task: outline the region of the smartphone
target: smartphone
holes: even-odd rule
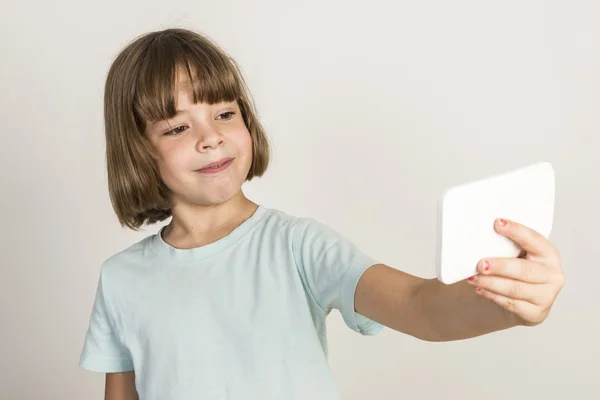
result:
[[[476,265],[483,257],[518,257],[522,250],[516,243],[495,231],[494,223],[497,218],[506,218],[527,226],[549,238],[553,225],[555,202],[555,175],[553,165],[545,160],[475,181],[453,186],[445,190],[440,197],[438,209],[437,258],[437,279],[446,284],[451,284],[477,274]]]

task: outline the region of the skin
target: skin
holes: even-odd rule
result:
[[[523,248],[523,256],[516,258],[489,258],[478,262],[479,275],[452,285],[444,285],[436,279],[422,279],[383,264],[372,265],[361,277],[355,295],[355,310],[361,314],[397,331],[428,341],[448,341],[465,339],[517,326],[536,326],[546,319],[565,281],[559,254],[555,246],[539,233],[514,221],[506,221],[505,225],[498,220],[494,225],[497,232],[511,239]],[[253,214],[258,206],[244,196],[241,188],[252,162],[252,142],[236,102],[209,105],[192,103],[190,94],[182,81],[177,108],[185,111],[171,120],[148,126],[146,133],[159,154],[159,166],[162,179],[171,190],[170,199],[174,217],[163,233],[163,239],[174,247],[184,249],[202,246],[223,238]],[[134,371],[106,375],[106,400],[137,400]],[[226,157],[234,157],[234,162],[227,171],[211,175],[200,174],[194,170]],[[172,135],[163,134],[173,128]]]
[[[138,395],[135,386],[135,374],[133,370],[128,372],[118,373],[110,373],[106,374],[105,387],[105,400],[138,400]]]
[[[252,160],[252,143],[250,134],[245,124],[237,102],[227,102],[211,105],[203,103],[193,104],[191,95],[185,83],[181,83],[181,90],[178,96],[177,109],[184,111],[170,121],[161,121],[155,125],[149,124],[146,133],[159,155],[158,165],[162,179],[172,192],[169,197],[173,216],[172,221],[165,230],[163,239],[173,246],[179,248],[187,248],[198,247],[215,241],[225,236],[255,212],[257,205],[246,198],[241,189],[250,168]],[[235,158],[228,170],[215,174],[205,174],[195,171],[210,163],[229,157]]]

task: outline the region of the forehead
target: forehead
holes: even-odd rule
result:
[[[180,71],[176,75],[174,88],[177,93],[186,92],[191,92],[193,89],[191,82],[188,76]]]
[[[180,104],[190,104],[194,103],[194,90],[198,89],[195,84],[209,86],[213,85],[207,85],[208,81],[192,82],[187,75],[180,68],[176,76],[173,91],[173,98],[178,112],[182,111],[177,106]],[[211,105],[215,104],[235,102],[235,100],[228,101],[224,99],[220,101],[213,102],[198,100],[197,104],[204,104]]]

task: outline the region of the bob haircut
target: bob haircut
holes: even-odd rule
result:
[[[193,93],[193,102],[214,103],[236,101],[252,140],[252,161],[246,181],[262,176],[266,170],[270,160],[270,148],[265,131],[259,120],[249,91],[237,63],[214,42],[201,34],[187,29],[173,28],[147,33],[134,39],[117,55],[108,72],[105,85],[104,108],[108,186],[111,203],[121,225],[137,231],[143,224],[152,224],[166,219],[172,215],[167,195],[170,191],[161,179],[157,164],[157,155],[145,133],[147,123],[169,119],[176,115],[177,79],[180,73],[187,74]]]

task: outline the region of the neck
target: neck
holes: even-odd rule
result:
[[[200,206],[180,205],[172,209],[173,218],[169,225],[165,228],[162,234],[163,240],[175,248],[186,249],[199,247],[216,241],[226,236],[242,223],[253,215],[259,205],[251,201],[240,190],[240,193],[224,203],[210,206]]]

